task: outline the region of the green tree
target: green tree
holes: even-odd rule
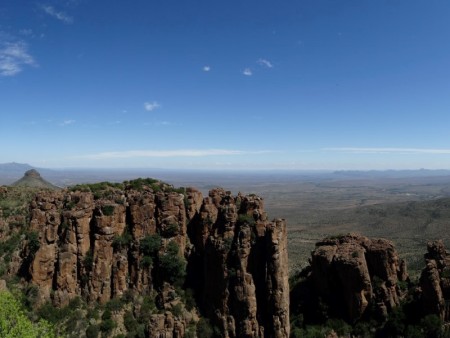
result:
[[[18,302],[9,292],[1,291],[0,294],[0,336],[6,338],[20,337],[25,338],[51,338],[56,337],[55,330],[48,322],[41,320],[36,323],[30,321],[21,308]]]

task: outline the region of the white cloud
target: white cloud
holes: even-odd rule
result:
[[[158,102],[154,101],[152,102],[145,102],[144,105],[145,110],[150,111],[152,111],[161,107],[161,106]]]
[[[273,64],[269,61],[265,59],[260,58],[257,62],[259,65],[267,68],[273,68]]]
[[[52,6],[47,5],[43,5],[42,8],[44,12],[54,18],[67,24],[72,24],[74,19],[63,12],[62,11],[58,11]]]
[[[204,66],[203,69],[204,72],[209,72],[211,69],[211,67],[209,66]]]
[[[60,122],[60,126],[67,126],[75,123],[75,120],[71,120],[71,119],[69,120],[64,120],[61,124]]]
[[[261,154],[270,152],[268,151],[246,151],[238,150],[216,149],[183,149],[179,150],[136,150],[113,152],[105,152],[81,156],[77,158],[84,158],[98,160],[128,158],[159,158],[182,157],[195,157],[218,156],[243,155],[252,154]]]
[[[33,33],[32,29],[22,29],[18,32],[22,35],[27,36],[32,36],[33,34]]]
[[[13,76],[22,71],[23,69],[23,65],[28,65],[35,66],[36,63],[32,56],[28,53],[27,49],[27,45],[21,41],[15,42],[0,42],[0,76]]]
[[[167,126],[172,124],[168,121],[159,121],[161,122],[157,122],[156,125],[159,126]]]
[[[243,75],[248,76],[252,76],[253,74],[250,68],[245,68],[243,72],[242,73]]]
[[[324,148],[323,151],[344,152],[350,153],[371,154],[387,154],[391,153],[404,154],[450,154],[450,149],[441,149],[419,148],[385,148],[381,147],[377,148],[377,147],[372,148],[356,147],[343,147],[341,148]]]

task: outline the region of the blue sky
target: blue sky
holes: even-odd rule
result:
[[[55,0],[44,1],[2,0],[0,7],[0,162],[23,162],[42,167],[62,167],[218,169],[385,169],[450,168],[450,2],[446,0],[313,0],[281,1],[251,0],[230,1],[198,0],[187,1]]]

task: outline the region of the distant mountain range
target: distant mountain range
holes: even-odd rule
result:
[[[25,170],[26,171],[35,168],[28,164],[25,164],[13,162],[11,163],[6,163],[0,164],[0,173],[1,175],[6,174],[13,174],[15,175],[20,172],[23,174]]]
[[[340,177],[351,178],[400,178],[423,177],[450,176],[450,170],[440,169],[442,170],[419,169],[417,170],[372,170],[364,171],[352,170],[348,170],[334,171],[333,174]]]
[[[28,164],[11,162],[13,163],[0,163],[0,185],[9,185],[18,180],[29,170],[34,169],[53,184],[62,187],[82,183],[91,183],[103,181],[120,182],[141,177],[152,177],[180,186],[194,186],[201,187],[208,184],[229,186],[239,184],[250,185],[254,184],[274,182],[311,181],[357,180],[364,179],[374,180],[383,179],[433,178],[450,176],[450,170],[430,170],[426,169],[414,170],[377,170],[359,171],[355,170],[327,171],[310,171],[279,170],[271,171],[267,170],[245,171],[217,171],[195,170],[184,170],[152,168],[120,169],[116,168],[110,169],[92,169],[87,168],[77,169],[53,169],[34,167]]]

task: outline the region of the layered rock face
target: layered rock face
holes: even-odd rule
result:
[[[442,241],[442,240],[427,243],[427,254],[425,254],[426,267],[423,270],[420,277],[421,297],[422,308],[425,314],[436,314],[444,321],[448,321],[450,317],[450,256],[446,250]]]
[[[317,243],[316,248],[312,253],[310,278],[316,293],[338,313],[351,323],[363,316],[370,303],[374,303],[379,314],[385,316],[393,308],[399,304],[401,292],[397,281],[406,281],[408,277],[405,262],[399,259],[393,243],[384,239],[371,239],[358,235],[350,234],[334,238],[329,238]]]
[[[163,265],[176,261],[187,262],[186,285],[194,290],[201,310],[225,337],[289,337],[289,293],[286,225],[284,220],[268,221],[261,198],[254,196],[233,196],[222,189],[213,189],[205,199],[199,191],[189,187],[182,193],[169,189],[155,189],[145,186],[139,191],[128,188],[124,190],[110,188],[97,197],[93,192],[71,191],[41,192],[31,204],[31,229],[38,233],[39,247],[30,260],[25,260],[29,280],[39,287],[41,301],[50,300],[57,306],[65,306],[78,295],[90,302],[104,303],[131,290],[144,294],[157,292],[160,299],[164,299],[164,291],[171,285],[180,284],[180,278]],[[170,313],[152,315],[147,332],[152,336],[181,337],[187,324]]]

